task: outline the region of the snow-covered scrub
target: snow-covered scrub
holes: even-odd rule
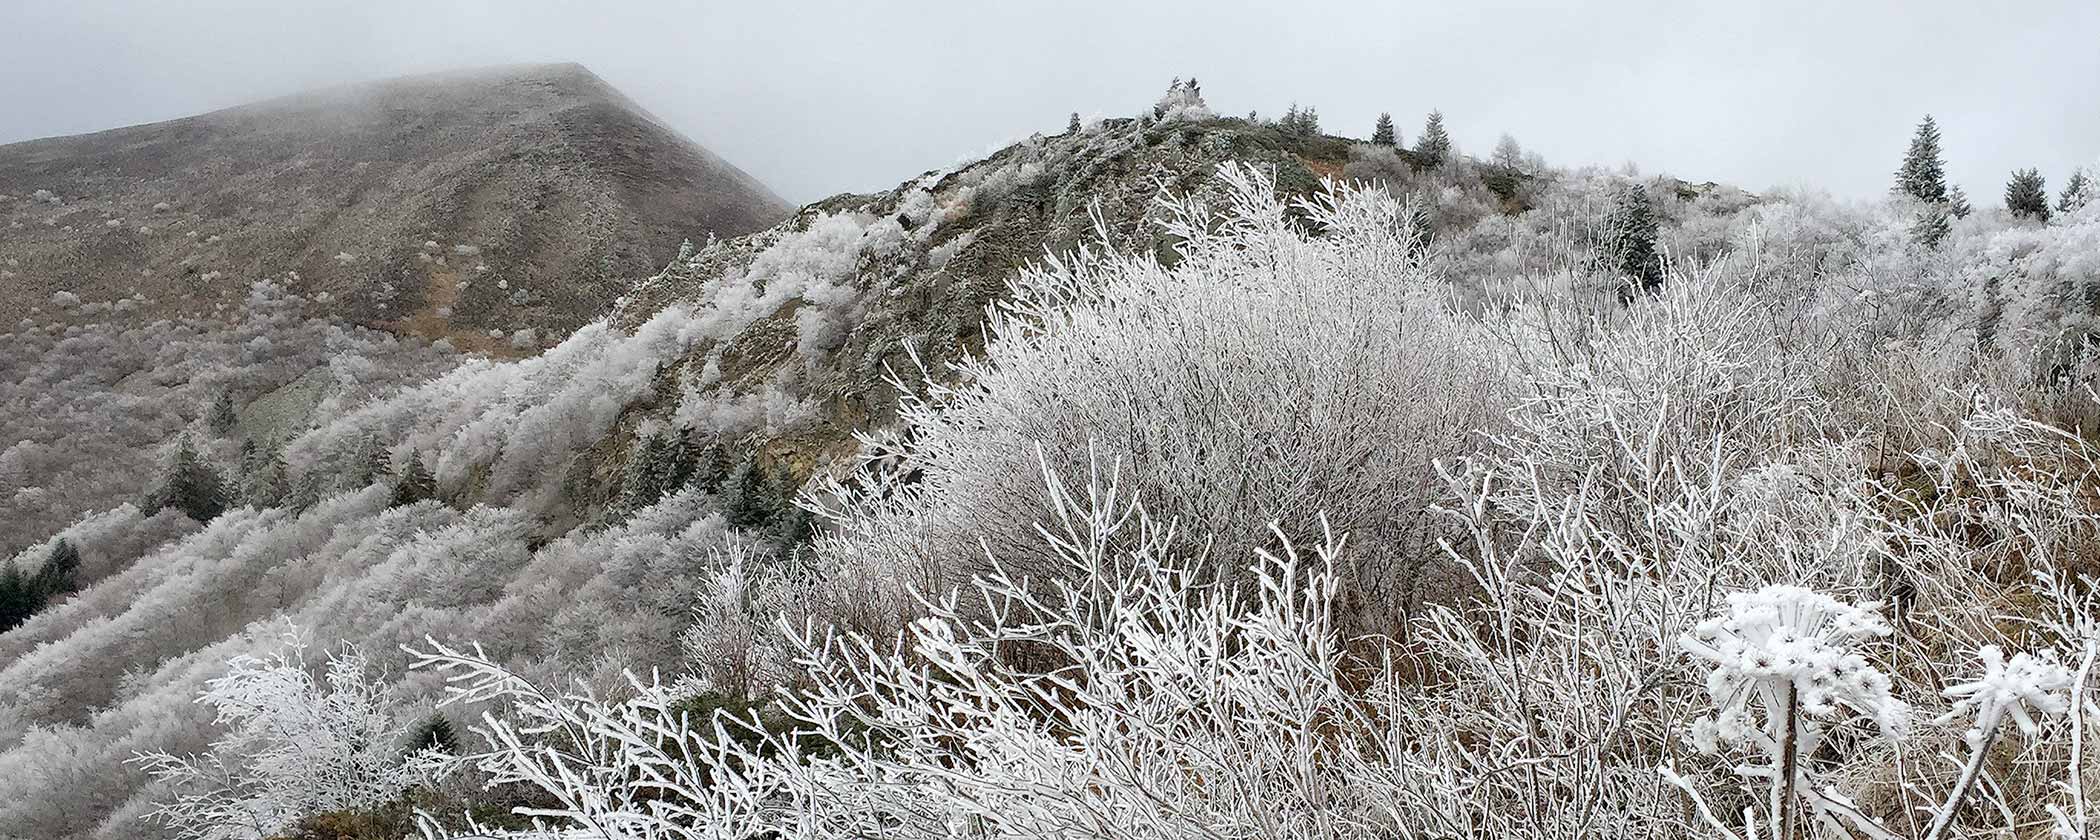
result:
[[[1966,309],[1884,314],[1862,340],[1860,317],[1949,299],[1802,295],[1759,262],[1730,256],[1672,270],[1661,289],[1578,321],[1547,309],[1554,287],[1469,317],[1417,272],[1404,203],[1347,190],[1303,209],[1319,236],[1289,226],[1258,185],[1205,224],[1183,226],[1177,262],[1087,253],[1024,272],[996,313],[984,356],[911,410],[907,435],[870,436],[864,473],[804,498],[830,521],[807,579],[775,578],[795,607],[776,628],[794,652],[763,713],[680,718],[681,690],[640,678],[628,698],[560,692],[443,638],[414,647],[471,703],[507,698],[519,714],[485,718],[482,769],[547,791],[535,836],[1139,836],[1923,838],[2091,829],[2100,584],[2093,579],[2100,449],[2051,421],[2066,404],[2042,392],[2024,361],[1920,339],[1964,328]],[[1354,460],[1278,467],[1287,489],[1423,468],[1421,483],[1263,507],[1263,457],[1315,457],[1328,446],[1411,428],[1408,413],[1469,383],[1494,395],[1464,436],[1369,448]],[[1423,510],[1451,580],[1415,609],[1393,609],[1358,557],[1401,551],[1420,535],[1388,524]],[[1314,347],[1335,333],[1382,350],[1357,374],[1345,352],[1302,370],[1272,342]],[[1302,328],[1289,289],[1332,295],[1315,329]],[[1410,348],[1377,343],[1386,330],[1428,342],[1424,367],[1394,366]],[[1931,284],[1948,269],[1905,256],[1906,282]],[[1381,370],[1463,372],[1379,387]],[[1263,320],[1202,317],[1241,306]]]
[[[473,483],[480,499],[553,516],[561,496],[565,468],[574,452],[597,442],[632,401],[654,388],[659,366],[674,362],[703,335],[707,324],[683,308],[666,309],[630,334],[601,321],[584,327],[539,356],[510,362],[475,358],[438,377],[351,412],[289,442],[284,455],[295,475],[340,476],[353,474],[368,439],[384,440],[386,462],[397,466],[418,455],[430,456],[441,493],[456,493]]]
[[[284,648],[264,658],[245,654],[229,661],[226,673],[209,681],[197,701],[215,710],[214,724],[228,731],[205,755],[142,754],[136,761],[160,783],[177,791],[154,815],[185,840],[245,840],[277,836],[302,816],[323,811],[362,807],[387,801],[421,778],[422,754],[407,741],[412,721],[390,687],[376,678],[366,657],[354,648],[328,653],[325,673],[317,676],[295,634]]]
[[[457,363],[455,357],[420,342],[307,318],[307,302],[276,283],[257,283],[236,321],[159,321],[142,325],[98,324],[73,292],[54,293],[51,318],[0,334],[0,484],[0,556],[9,556],[84,517],[135,499],[149,487],[163,446],[185,431],[199,432],[222,471],[230,473],[240,444],[203,428],[206,411],[220,394],[230,394],[243,406],[315,370],[323,371],[335,398],[327,410],[344,410],[400,382],[417,380]],[[272,434],[301,432],[294,418],[284,418],[289,427]],[[14,490],[40,487],[39,493],[24,495]]]
[[[66,536],[83,583],[0,636],[0,835],[115,839],[204,831],[288,834],[390,816],[393,837],[417,807],[434,837],[1684,838],[2093,837],[2100,779],[2100,468],[2092,360],[2076,354],[2092,208],[2017,224],[1981,209],[1921,246],[1915,206],[1782,192],[1758,196],[1622,171],[1502,170],[1460,158],[1415,174],[1402,156],[1358,157],[1405,182],[1320,189],[1288,156],[1344,144],[1216,119],[1165,126],[1145,119],[1025,143],[877,199],[836,199],[769,233],[691,252],[600,322],[527,360],[461,359],[410,341],[310,360],[384,339],[303,320],[203,342],[170,323],[131,336],[176,346],[107,378],[65,371],[52,347],[97,348],[112,300],[72,305],[3,339],[37,351],[0,408],[35,432],[0,449],[1,504],[71,506],[19,526],[14,576],[38,571]],[[241,492],[207,516],[126,506],[161,442],[185,433]],[[484,797],[438,809],[409,788],[403,727],[435,712],[472,727],[441,781]],[[61,449],[98,436],[51,388],[78,380],[146,419],[76,464]],[[361,650],[356,680],[278,659],[287,620],[315,651]],[[1275,176],[1206,154],[1289,139]],[[1189,160],[1153,203],[1118,185]],[[1058,249],[1008,277],[1008,256],[1054,237]],[[1063,248],[1102,196],[1090,248]],[[225,718],[221,698],[270,698]]]

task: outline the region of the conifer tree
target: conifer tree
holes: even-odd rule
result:
[[[749,529],[761,529],[771,521],[778,507],[777,493],[771,477],[755,458],[747,458],[726,484],[724,491],[727,498],[724,506],[726,518],[732,526]]]
[[[436,498],[436,482],[422,455],[419,453],[410,458],[401,475],[394,483],[390,506],[396,507],[408,505]]]
[[[690,482],[709,493],[721,493],[724,484],[731,476],[732,466],[724,449],[718,444],[710,444],[698,455]]]
[[[2077,168],[2071,174],[2061,195],[2056,210],[2065,213],[2073,213],[2083,208],[2092,200],[2095,187],[2082,168]]]
[[[1076,111],[1071,113],[1066,130],[1066,134],[1078,134],[1083,128],[1079,114]]]
[[[1948,205],[1949,215],[1956,219],[1966,218],[1973,211],[1964,191],[1957,185],[1949,187],[1948,196]]]
[[[432,749],[447,755],[457,756],[463,753],[462,744],[448,718],[440,713],[433,713],[415,728],[408,742],[407,751],[411,753],[428,749]]]
[[[1895,191],[1929,204],[1940,204],[1948,199],[1940,146],[1940,132],[1933,117],[1927,115],[1918,126],[1902,165],[1896,173]]]
[[[208,425],[214,433],[223,436],[231,432],[238,423],[238,415],[230,392],[222,390],[213,402],[208,415]]]
[[[290,493],[288,467],[283,459],[281,449],[275,446],[262,447],[251,440],[243,442],[239,484],[239,498],[243,504],[258,508],[281,506]]]
[[[1913,222],[1909,230],[1910,237],[1915,242],[1928,247],[1935,247],[1950,231],[1951,211],[1948,204],[1936,204],[1925,207]]]
[[[219,474],[199,457],[190,438],[186,434],[180,441],[159,481],[147,494],[141,505],[143,512],[149,516],[171,506],[198,522],[207,522],[224,512],[227,505],[227,491]]]
[[[1381,113],[1377,118],[1371,138],[1371,143],[1394,148],[1398,143],[1398,135],[1390,113]]]
[[[1417,140],[1415,151],[1424,168],[1435,168],[1444,164],[1451,155],[1451,142],[1443,123],[1443,118],[1440,111],[1433,110],[1427,117],[1422,131]]]
[[[1630,184],[1621,190],[1606,221],[1601,255],[1610,268],[1636,282],[1641,291],[1652,291],[1661,285],[1662,273],[1655,246],[1658,227],[1658,219],[1647,190],[1638,184]]]
[[[381,444],[376,435],[367,434],[360,441],[357,456],[358,460],[352,483],[353,488],[361,488],[374,483],[389,482],[393,474],[391,455],[387,447]]]
[[[2034,219],[2046,223],[2050,216],[2045,180],[2035,168],[2015,170],[2005,190],[2005,206],[2015,218]]]
[[[83,561],[77,549],[66,539],[60,538],[30,581],[30,585],[44,598],[75,592],[79,587],[77,577]]]
[[[42,608],[45,599],[11,560],[0,565],[0,633],[10,630],[24,622]]]

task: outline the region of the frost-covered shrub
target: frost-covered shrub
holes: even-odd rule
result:
[[[367,658],[355,648],[329,654],[325,675],[318,675],[304,657],[304,646],[296,642],[265,659],[246,655],[232,659],[225,674],[210,681],[198,700],[216,711],[215,723],[227,731],[207,755],[141,754],[137,762],[176,793],[155,814],[180,837],[196,840],[247,840],[278,835],[298,819],[314,813],[367,806],[391,799],[419,777],[415,763],[402,759],[412,721],[385,683],[375,678]]]
[[[1388,622],[1414,594],[1416,572],[1430,556],[1436,530],[1421,510],[1394,510],[1394,498],[1423,498],[1435,482],[1431,459],[1467,445],[1463,430],[1489,425],[1503,398],[1497,366],[1481,349],[1482,337],[1442,307],[1410,252],[1406,205],[1381,192],[1345,189],[1301,207],[1320,239],[1294,228],[1267,179],[1247,169],[1227,168],[1223,216],[1190,202],[1167,204],[1181,259],[1170,269],[1149,258],[1086,251],[1024,270],[990,315],[985,356],[959,365],[960,386],[929,378],[930,399],[907,399],[903,417],[914,433],[908,458],[925,480],[907,491],[917,506],[907,514],[876,505],[833,512],[848,531],[888,530],[859,519],[906,516],[920,533],[890,550],[859,542],[841,551],[890,553],[888,574],[909,581],[929,570],[965,576],[988,545],[1007,563],[1022,563],[1049,501],[1040,494],[1042,461],[1057,475],[1111,468],[1154,511],[1229,553],[1268,544],[1267,521],[1303,524],[1320,511],[1351,536],[1354,581]]]

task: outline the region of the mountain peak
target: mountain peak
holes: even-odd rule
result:
[[[65,291],[85,304],[109,303],[150,316],[208,316],[240,304],[250,283],[265,278],[291,286],[345,320],[492,349],[508,347],[517,332],[556,336],[594,317],[636,277],[648,275],[676,255],[682,240],[750,233],[786,217],[790,206],[755,179],[668,127],[579,63],[554,63],[468,68],[320,89],[163,122],[0,146],[0,261],[13,294],[0,301],[0,323],[11,323]]]

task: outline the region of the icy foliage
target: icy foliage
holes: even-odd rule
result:
[[[415,761],[402,759],[409,724],[396,697],[370,673],[370,663],[355,648],[329,655],[325,676],[317,677],[304,657],[304,646],[296,642],[265,658],[245,655],[232,658],[224,675],[210,680],[198,700],[216,711],[215,723],[227,730],[208,755],[181,757],[165,753],[143,754],[137,761],[160,782],[179,792],[155,813],[180,836],[194,840],[245,840],[278,835],[300,816],[321,811],[360,807],[389,800],[417,778]]]
[[[1889,635],[1892,630],[1872,606],[1851,606],[1801,587],[1778,585],[1747,593],[1730,593],[1727,614],[1704,621],[1680,642],[1685,651],[1713,664],[1705,682],[1707,692],[1719,711],[1718,717],[1693,723],[1693,740],[1706,752],[1713,752],[1718,742],[1742,742],[1752,737],[1790,706],[1813,718],[1830,718],[1843,706],[1874,720],[1885,733],[1901,732],[1908,708],[1889,694],[1890,680],[1854,649],[1861,642]]]

